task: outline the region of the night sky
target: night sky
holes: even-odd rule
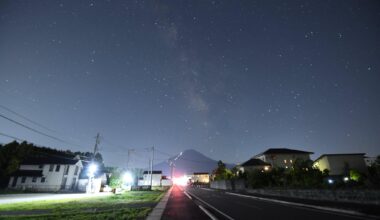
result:
[[[125,165],[126,149],[155,147],[162,152],[174,155],[185,149],[195,149],[210,157],[232,163],[241,162],[269,147],[287,147],[315,152],[313,159],[323,153],[366,153],[372,157],[380,153],[380,17],[380,5],[379,1],[229,1],[34,1],[0,0],[0,114],[61,140],[52,139],[0,118],[0,132],[40,145],[63,149],[92,151],[97,131],[102,136],[100,149],[107,165]],[[147,164],[144,150],[135,153],[135,165]],[[157,163],[168,157],[161,153],[156,153]],[[11,138],[0,136],[0,143],[10,143]],[[9,109],[35,122],[31,122],[9,111]]]

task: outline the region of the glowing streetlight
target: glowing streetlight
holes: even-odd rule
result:
[[[133,178],[131,173],[130,172],[126,172],[123,176],[123,179],[124,183],[129,185],[133,182]]]
[[[95,163],[91,163],[88,167],[87,174],[89,178],[88,187],[88,193],[92,193],[93,191],[93,181],[95,173],[98,169],[97,165]]]
[[[98,168],[96,164],[92,163],[89,165],[88,171],[88,175],[89,177],[93,177]]]

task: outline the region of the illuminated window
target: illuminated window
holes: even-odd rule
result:
[[[290,159],[290,163],[293,163],[292,159],[291,161]]]
[[[285,165],[287,162],[286,158],[284,161]]]

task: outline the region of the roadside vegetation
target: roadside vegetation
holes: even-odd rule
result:
[[[376,161],[372,165],[368,167],[368,174],[361,173],[356,170],[352,169],[347,165],[345,169],[344,180],[336,181],[337,180],[332,181],[328,170],[321,171],[312,166],[312,160],[296,160],[293,166],[287,169],[281,168],[273,168],[267,171],[261,170],[256,170],[243,173],[238,171],[236,167],[230,170],[225,165],[222,161],[219,161],[217,167],[213,172],[214,180],[229,180],[233,181],[238,180],[244,180],[246,185],[251,188],[329,188],[369,188],[376,189],[380,188],[380,156],[378,156]]]
[[[69,219],[73,220],[80,219],[144,219],[163,195],[164,191],[131,191],[118,195],[113,195],[107,196],[76,199],[52,200],[14,203],[0,205],[0,219]]]

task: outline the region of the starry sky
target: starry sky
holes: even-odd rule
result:
[[[0,114],[56,138],[55,139],[34,132],[0,117],[0,132],[41,145],[62,149],[92,151],[97,132],[101,134],[100,151],[108,165],[124,166],[128,148],[137,148],[134,165],[147,164],[145,148],[154,146],[161,151],[156,154],[157,162],[186,149],[195,149],[210,157],[232,163],[241,162],[270,147],[287,147],[315,152],[312,159],[324,153],[352,153],[363,152],[372,157],[380,153],[380,23],[380,1],[355,0],[313,1],[147,1],[58,1],[54,0],[36,1],[0,0]],[[0,136],[0,143],[9,143],[13,138]]]

